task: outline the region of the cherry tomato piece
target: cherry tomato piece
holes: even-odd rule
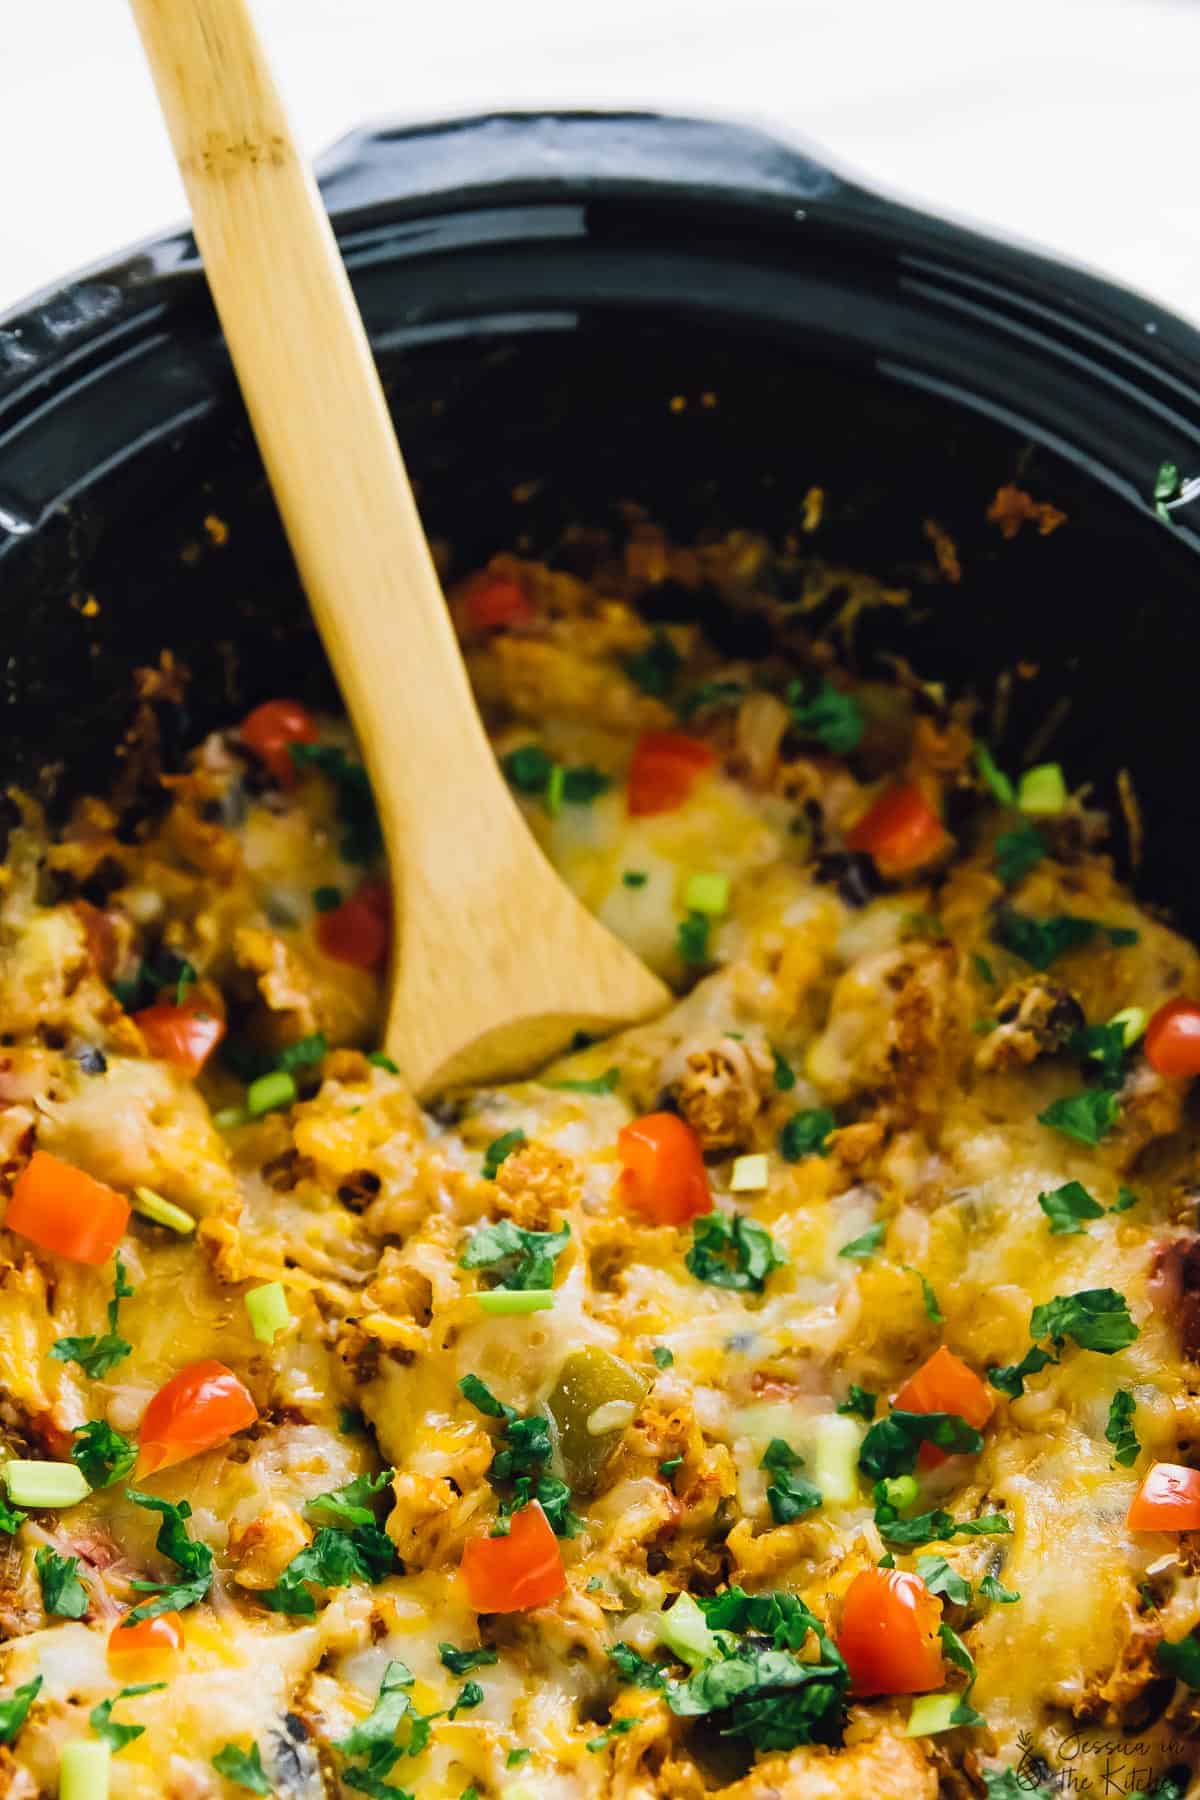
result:
[[[1165,1462],[1156,1462],[1145,1475],[1130,1506],[1126,1522],[1129,1530],[1176,1532],[1200,1529],[1200,1470]]]
[[[299,702],[289,699],[278,699],[266,702],[256,708],[243,720],[240,730],[241,740],[281,784],[291,787],[297,774],[290,753],[290,745],[316,742],[319,735],[317,724],[310,714]]]
[[[1190,1077],[1200,1074],[1200,1004],[1180,997],[1168,1001],[1155,1012],[1148,1024],[1145,1036],[1145,1051],[1152,1068],[1163,1077]]]
[[[713,1202],[699,1141],[690,1127],[676,1113],[661,1112],[643,1116],[620,1129],[616,1146],[624,1169],[617,1179],[617,1193],[622,1202],[654,1224],[681,1225],[712,1210]]]
[[[178,1612],[170,1611],[153,1618],[138,1621],[128,1626],[120,1621],[110,1634],[106,1645],[110,1664],[119,1664],[135,1660],[140,1663],[153,1659],[159,1660],[179,1652],[184,1644],[182,1620]]]
[[[257,1420],[258,1412],[251,1395],[238,1377],[218,1360],[202,1360],[179,1371],[154,1395],[146,1409],[139,1432],[139,1454],[134,1477],[140,1479],[177,1464],[222,1443]]]
[[[385,881],[372,880],[362,884],[355,894],[333,909],[318,916],[315,927],[316,940],[323,952],[331,958],[368,970],[378,969],[386,960],[390,946],[391,928],[390,891]]]
[[[931,861],[944,850],[949,840],[939,817],[919,788],[910,784],[892,788],[883,794],[846,834],[846,843],[851,850],[864,851],[871,855],[883,875],[890,877],[903,876]]]
[[[850,1671],[852,1690],[859,1695],[924,1693],[940,1687],[946,1674],[938,1636],[942,1606],[917,1575],[899,1570],[872,1568],[855,1575],[845,1595],[837,1643]]]
[[[628,781],[627,808],[630,816],[647,816],[675,810],[686,801],[697,778],[717,764],[716,752],[705,743],[681,733],[665,731],[643,733],[635,746]]]
[[[141,1032],[151,1055],[176,1067],[190,1077],[198,1076],[207,1059],[225,1035],[225,1022],[201,1002],[186,1003],[182,1006],[160,1002],[131,1016]]]
[[[463,603],[463,616],[468,627],[476,631],[491,630],[530,623],[535,617],[534,607],[521,583],[510,576],[497,575],[484,578],[467,593]]]
[[[14,1185],[3,1222],[6,1228],[30,1239],[41,1247],[75,1261],[94,1266],[102,1265],[113,1253],[127,1226],[131,1208],[121,1195],[70,1164],[45,1151],[36,1150]]]
[[[547,1604],[566,1588],[566,1580],[559,1544],[539,1503],[535,1500],[512,1515],[509,1535],[498,1537],[483,1536],[469,1540],[464,1548],[461,1567],[471,1607],[480,1613],[505,1613],[522,1611]]]
[[[969,1366],[943,1345],[908,1380],[896,1394],[893,1403],[894,1409],[918,1413],[942,1412],[956,1414],[978,1430],[984,1428],[994,1411],[994,1399],[986,1384]],[[946,1461],[947,1453],[931,1443],[922,1443],[918,1458],[919,1466],[929,1468]]]

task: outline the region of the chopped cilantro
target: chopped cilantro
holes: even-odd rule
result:
[[[672,1366],[674,1362],[674,1354],[667,1346],[657,1345],[652,1348],[651,1355],[656,1366],[661,1370]]]
[[[619,1642],[610,1648],[607,1653],[622,1680],[630,1685],[650,1689],[662,1689],[665,1685],[665,1676],[657,1665],[643,1658],[626,1643]]]
[[[305,1512],[322,1524],[338,1524],[351,1527],[376,1523],[376,1513],[367,1503],[386,1490],[394,1475],[394,1469],[386,1468],[374,1475],[366,1474],[360,1475],[340,1488],[316,1495],[305,1504]]]
[[[624,659],[622,665],[625,671],[642,691],[654,697],[661,698],[665,696],[682,666],[684,661],[665,632],[661,628],[655,630],[649,644],[642,650]]]
[[[61,1556],[48,1546],[42,1546],[36,1551],[35,1564],[40,1584],[46,1613],[76,1620],[86,1617],[89,1605],[89,1597],[78,1576],[79,1558]]]
[[[778,1050],[773,1048],[772,1052],[774,1064],[773,1077],[773,1085],[776,1090],[782,1092],[790,1091],[795,1087],[796,1081],[795,1071],[785,1057]]]
[[[611,777],[593,766],[585,764],[565,768],[563,778],[563,799],[567,804],[587,805],[614,785]]]
[[[911,1518],[901,1518],[897,1510],[879,1497],[879,1488],[884,1484],[877,1484],[875,1522],[885,1540],[902,1549],[911,1549],[936,1541],[946,1541],[956,1536],[972,1537],[1010,1534],[1012,1526],[1004,1514],[993,1514],[970,1520],[956,1520],[944,1509],[936,1509]]]
[[[1157,1661],[1164,1672],[1194,1689],[1200,1689],[1200,1640],[1193,1634],[1174,1641],[1165,1639],[1158,1644]]]
[[[274,1587],[259,1594],[260,1602],[273,1612],[302,1617],[315,1617],[316,1605],[308,1584],[326,1588],[342,1587],[356,1581],[372,1583],[382,1580],[396,1566],[393,1542],[374,1522],[344,1531],[325,1526],[318,1530],[311,1544],[291,1559],[279,1576]]]
[[[989,1369],[989,1379],[993,1386],[1015,1398],[1023,1393],[1026,1379],[1059,1360],[1058,1356],[1039,1347],[1036,1340],[1049,1336],[1057,1350],[1070,1338],[1080,1347],[1110,1356],[1135,1341],[1139,1331],[1131,1318],[1124,1297],[1111,1288],[1084,1290],[1072,1295],[1059,1296],[1032,1309],[1029,1332],[1035,1343],[1018,1364]]]
[[[71,1457],[93,1489],[102,1488],[118,1481],[129,1473],[137,1459],[137,1445],[105,1422],[96,1420],[74,1429]]]
[[[845,755],[857,748],[864,734],[865,722],[861,705],[854,696],[842,692],[822,677],[814,684],[810,679],[791,682],[784,693],[790,711],[792,727],[802,736],[815,739],[834,754]]]
[[[1063,913],[1039,919],[1007,905],[997,909],[991,930],[995,941],[1039,970],[1045,970],[1060,956],[1092,941],[1097,934],[1104,934],[1114,946],[1124,946],[1137,942],[1138,933],[1127,928],[1110,926],[1099,920]]]
[[[1139,1196],[1122,1183],[1118,1188],[1118,1196],[1116,1201],[1109,1211],[1114,1214],[1122,1213],[1138,1203]]]
[[[836,1410],[838,1414],[858,1417],[869,1423],[874,1419],[879,1395],[851,1382],[846,1400],[837,1406]]]
[[[839,1257],[851,1260],[868,1260],[879,1248],[886,1234],[887,1227],[883,1221],[877,1221],[858,1237],[848,1242],[838,1250]]]
[[[486,1416],[511,1422],[518,1417],[515,1409],[498,1400],[480,1377],[472,1373],[461,1378],[458,1384],[461,1393],[475,1408]]]
[[[1136,1406],[1133,1395],[1126,1390],[1118,1388],[1114,1393],[1111,1401],[1105,1433],[1106,1440],[1113,1446],[1114,1462],[1126,1467],[1131,1466],[1136,1460],[1141,1447],[1132,1423]]]
[[[0,1744],[11,1743],[24,1724],[31,1707],[43,1684],[43,1676],[39,1674],[30,1681],[16,1688],[0,1702]]]
[[[211,1760],[216,1771],[234,1784],[258,1795],[271,1795],[274,1790],[263,1768],[258,1743],[253,1742],[248,1753],[231,1743],[227,1743]]]
[[[613,1066],[604,1071],[600,1076],[584,1079],[552,1081],[544,1084],[551,1089],[574,1092],[590,1095],[606,1095],[615,1092],[620,1083],[621,1071],[619,1067]]]
[[[915,1276],[920,1284],[923,1306],[927,1319],[934,1324],[940,1324],[945,1321],[935,1291],[926,1277],[918,1270],[908,1265],[901,1265],[904,1271]]]
[[[693,1224],[693,1243],[685,1258],[686,1267],[698,1279],[715,1286],[742,1291],[762,1292],[768,1275],[787,1261],[764,1227],[740,1214],[729,1215],[715,1211],[695,1220]]]
[[[976,975],[985,983],[989,985],[995,985],[996,977],[990,962],[981,953],[973,953],[971,960]]]
[[[533,743],[520,746],[501,758],[501,768],[508,782],[519,792],[532,797],[540,796],[545,792],[555,761],[542,746]]]
[[[810,1154],[825,1154],[828,1136],[836,1129],[836,1119],[829,1108],[818,1108],[795,1113],[787,1120],[779,1134],[778,1145],[780,1153],[788,1162],[795,1162]]]
[[[1074,1033],[1068,1041],[1066,1048],[1070,1054],[1089,1063],[1099,1063],[1104,1084],[1111,1087],[1119,1087],[1123,1078],[1125,1064],[1130,1047],[1127,1041],[1124,1023],[1119,1021],[1098,1025],[1089,1025]]]
[[[972,1596],[971,1583],[955,1571],[943,1555],[926,1555],[917,1557],[916,1572],[931,1594],[945,1598],[954,1604],[964,1606],[970,1603]]]
[[[378,1067],[393,1075],[400,1075],[399,1067],[392,1058],[381,1052],[368,1053],[367,1061],[374,1066]]]
[[[460,1266],[466,1269],[486,1269],[497,1287],[507,1290],[547,1289],[552,1286],[556,1261],[570,1239],[570,1228],[566,1222],[558,1231],[532,1231],[519,1226],[504,1218],[496,1223],[484,1223],[472,1232],[460,1260]]]
[[[981,1597],[997,1604],[1013,1604],[1020,1600],[1020,1592],[1006,1589],[997,1578],[989,1573],[983,1577],[979,1584],[978,1592]]]
[[[90,1378],[99,1379],[131,1353],[132,1345],[117,1333],[120,1301],[132,1295],[134,1290],[125,1280],[125,1266],[119,1252],[115,1258],[114,1293],[106,1308],[110,1331],[102,1336],[69,1336],[58,1339],[48,1353],[55,1361],[77,1363]]]
[[[521,1766],[532,1757],[532,1751],[524,1746],[509,1750],[506,1757],[506,1767],[512,1768]]]
[[[490,1142],[485,1151],[481,1174],[486,1179],[495,1180],[501,1165],[507,1157],[527,1141],[524,1131],[518,1128],[502,1134]]]
[[[1105,1210],[1078,1181],[1072,1180],[1054,1190],[1039,1194],[1038,1203],[1050,1222],[1051,1235],[1074,1235],[1083,1232],[1083,1221],[1102,1217]]]
[[[699,712],[738,703],[749,691],[745,683],[727,679],[717,679],[703,683],[680,698],[676,706],[677,713],[681,720],[687,721],[696,716]]]
[[[366,770],[362,765],[351,762],[340,748],[329,745],[294,743],[289,746],[292,759],[297,768],[315,767],[325,775],[335,790],[338,820],[342,828],[340,853],[346,861],[357,864],[371,863],[383,854],[383,840]]]
[[[775,1477],[767,1489],[767,1499],[773,1519],[778,1524],[789,1523],[820,1507],[823,1498],[820,1489],[794,1472],[802,1465],[802,1458],[782,1439],[774,1438],[769,1443],[760,1465]]]
[[[92,1709],[89,1715],[89,1725],[114,1755],[143,1734],[145,1726],[115,1723],[111,1716],[116,1704],[123,1700],[162,1690],[168,1685],[164,1682],[136,1684],[123,1688],[115,1695],[101,1702]]]
[[[184,1499],[178,1505],[132,1488],[126,1488],[126,1497],[135,1504],[160,1514],[162,1521],[156,1537],[156,1549],[176,1565],[183,1579],[172,1583],[131,1580],[130,1587],[155,1596],[132,1609],[121,1623],[126,1626],[172,1611],[178,1611],[197,1603],[207,1595],[212,1583],[213,1552],[208,1545],[190,1538],[184,1522],[191,1516],[191,1505]]]
[[[678,923],[676,931],[676,948],[680,961],[689,966],[703,966],[710,961],[709,946],[711,918],[702,912],[691,912]]]
[[[1120,1105],[1115,1093],[1108,1088],[1096,1087],[1055,1101],[1037,1115],[1039,1122],[1076,1141],[1092,1146],[1098,1144],[1119,1119]]]
[[[323,1033],[316,1033],[300,1039],[284,1048],[275,1059],[273,1068],[279,1071],[291,1073],[300,1068],[306,1067],[321,1060],[327,1053],[327,1041]]]
[[[1023,824],[1009,831],[998,834],[994,843],[996,875],[1006,888],[1015,887],[1048,854],[1048,846],[1042,834],[1033,825]]]
[[[312,904],[318,913],[324,913],[334,910],[341,904],[342,898],[341,890],[337,887],[332,885],[322,885],[313,889],[311,895]]]
[[[375,1704],[370,1714],[353,1727],[345,1737],[334,1741],[334,1746],[348,1761],[341,1773],[343,1782],[348,1786],[382,1800],[400,1800],[403,1792],[386,1782],[385,1778],[402,1755],[415,1754],[428,1740],[429,1722],[414,1713],[408,1691],[415,1677],[401,1661],[393,1659],[386,1665]],[[404,1746],[396,1742],[396,1733],[406,1720],[409,1727],[408,1743]]]
[[[871,1425],[860,1448],[859,1467],[868,1478],[876,1481],[913,1472],[921,1444],[928,1441],[949,1455],[979,1453],[983,1444],[982,1434],[957,1414],[942,1412],[921,1413],[895,1410]]]
[[[622,884],[628,888],[634,889],[643,887],[647,884],[649,877],[646,871],[628,869],[622,873]]]
[[[847,1666],[819,1620],[791,1593],[749,1595],[735,1587],[714,1599],[700,1598],[710,1630],[735,1632],[743,1639],[718,1660],[709,1662],[684,1681],[667,1684],[667,1704],[679,1717],[721,1715],[721,1736],[745,1739],[757,1751],[787,1750],[809,1743],[836,1744],[842,1736],[848,1681]],[[815,1640],[816,1655],[806,1651],[810,1633]],[[761,1639],[772,1639],[772,1647],[762,1648]]]
[[[461,1675],[480,1667],[496,1664],[500,1658],[497,1649],[486,1646],[471,1650],[459,1650],[447,1643],[439,1643],[438,1648],[440,1661],[452,1674]]]
[[[0,1531],[10,1534],[16,1533],[26,1521],[28,1514],[20,1509],[12,1507],[4,1497],[0,1496]]]
[[[604,1749],[613,1739],[629,1732],[640,1722],[640,1718],[627,1716],[614,1721],[598,1736],[587,1741],[585,1747],[588,1752],[595,1753]]]

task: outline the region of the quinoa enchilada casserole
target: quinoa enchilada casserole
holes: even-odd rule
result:
[[[81,799],[56,829],[20,795],[0,886],[0,1791],[21,1800],[230,1800],[239,1793],[525,1800],[1003,1796],[1062,1789],[1064,1743],[1126,1746],[1108,1791],[1187,1794],[1200,1701],[1200,1372],[1200,1251],[1190,1079],[1200,1073],[1200,956],[1121,882],[1084,771],[993,753],[994,719],[903,665],[857,667],[855,618],[902,596],[746,534],[680,548],[645,523],[559,568],[504,554],[450,592],[474,686],[504,771],[546,853],[587,904],[673,986],[671,1011],[520,1081],[418,1104],[377,1042],[389,945],[387,878],[367,781],[346,723],[278,696],[163,767],[157,721],[187,690],[177,664],[145,670],[117,791]],[[749,656],[645,604],[669,586],[678,599],[715,592],[739,619]],[[1012,487],[993,503],[999,532],[1050,533],[1063,516]],[[837,589],[839,629],[817,638],[805,620]],[[955,546],[932,530],[928,548],[952,582]]]

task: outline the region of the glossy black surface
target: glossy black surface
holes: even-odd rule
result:
[[[914,658],[922,672],[990,696],[996,672],[1023,659],[1040,673],[1018,683],[1003,754],[1013,763],[1058,700],[1071,705],[1048,751],[1093,776],[1107,804],[1116,767],[1130,766],[1148,818],[1143,890],[1200,927],[1192,880],[1200,801],[1191,763],[1198,532],[1184,510],[1165,528],[1148,501],[1160,461],[1200,467],[1200,337],[1140,297],[866,194],[808,158],[754,132],[685,120],[570,116],[495,118],[355,137],[328,159],[324,183],[432,532],[452,543],[457,567],[517,541],[553,555],[566,522],[613,522],[631,500],[683,533],[735,524],[786,533],[813,483],[830,495],[821,553],[913,589],[914,606],[869,617],[857,642],[864,667],[886,646]],[[283,690],[319,696],[327,680],[232,381],[189,237],[180,234],[79,279],[0,324],[0,727],[5,773],[58,789],[103,781],[117,723],[128,715],[131,670],[169,648],[193,669],[191,730]],[[1071,515],[1054,536],[1003,542],[983,514],[998,484],[1012,478]],[[929,582],[924,519],[935,518],[958,542],[965,576],[958,587]],[[206,514],[229,523],[226,546],[211,543]]]

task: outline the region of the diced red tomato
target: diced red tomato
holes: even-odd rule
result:
[[[333,909],[318,916],[315,927],[316,940],[324,953],[334,959],[368,970],[378,969],[388,957],[391,933],[391,914],[390,891],[385,880],[372,880],[362,884],[355,894]]]
[[[984,1428],[994,1411],[994,1399],[987,1385],[969,1366],[943,1345],[909,1379],[896,1394],[893,1403],[895,1409],[919,1413],[942,1412],[956,1414],[978,1430]],[[919,1465],[926,1468],[933,1467],[946,1460],[946,1453],[933,1444],[922,1443],[918,1458]]]
[[[1175,1532],[1200,1529],[1200,1470],[1165,1462],[1156,1462],[1145,1475],[1130,1506],[1126,1523],[1129,1530]]]
[[[1145,1036],[1145,1051],[1152,1068],[1163,1077],[1190,1077],[1200,1074],[1200,1004],[1180,997],[1168,1001],[1155,1012],[1148,1024]]]
[[[524,587],[513,577],[498,574],[484,577],[468,591],[463,602],[463,622],[472,630],[483,631],[530,623],[535,618],[535,610]]]
[[[159,1663],[183,1649],[184,1638],[181,1618],[179,1612],[171,1611],[150,1619],[139,1620],[130,1626],[121,1621],[110,1633],[107,1645],[107,1653],[110,1664],[120,1667],[136,1662],[140,1665],[151,1662]]]
[[[534,1500],[512,1516],[509,1534],[501,1537],[482,1536],[469,1540],[464,1548],[461,1566],[471,1607],[479,1613],[505,1613],[522,1611],[547,1604],[566,1588],[566,1580],[559,1544],[539,1503]]]
[[[290,752],[291,744],[316,743],[319,734],[317,725],[309,712],[299,702],[289,699],[267,701],[256,708],[243,720],[240,730],[241,740],[280,783],[291,786],[297,776]]]
[[[128,1224],[131,1207],[121,1195],[70,1164],[45,1151],[37,1150],[16,1180],[3,1222],[6,1228],[30,1239],[41,1247],[75,1261],[94,1266],[102,1265],[113,1253]]]
[[[208,1057],[225,1035],[225,1022],[205,1002],[193,1000],[182,1005],[160,1002],[131,1016],[141,1032],[151,1055],[172,1064],[191,1077],[198,1075]]]
[[[883,875],[891,877],[903,876],[931,861],[944,850],[949,840],[939,817],[919,788],[910,784],[891,788],[880,797],[845,836],[849,849],[870,853]]]
[[[154,1395],[146,1409],[139,1432],[139,1452],[135,1476],[140,1479],[184,1461],[221,1443],[256,1422],[259,1413],[251,1396],[239,1378],[218,1360],[203,1360],[180,1370]]]
[[[675,810],[684,803],[698,777],[716,764],[716,752],[706,743],[678,732],[656,731],[643,734],[636,743],[629,774],[627,806],[630,816],[647,816]]]
[[[872,1567],[855,1576],[845,1595],[837,1644],[848,1666],[853,1691],[858,1695],[923,1693],[941,1687],[945,1672],[938,1634],[942,1611],[940,1603],[916,1574]]]
[[[616,1146],[623,1168],[615,1186],[620,1200],[654,1224],[681,1225],[712,1210],[712,1197],[698,1139],[690,1127],[675,1113],[661,1112],[643,1116],[620,1129]]]

